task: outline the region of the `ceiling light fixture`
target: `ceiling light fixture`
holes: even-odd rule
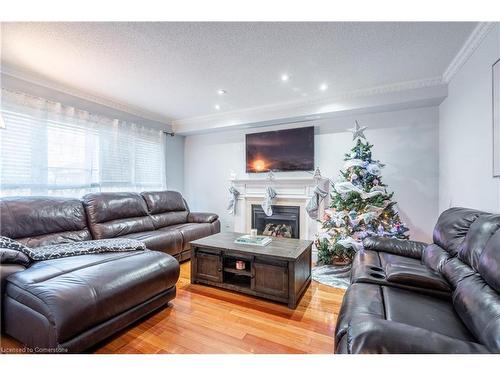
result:
[[[289,81],[290,77],[288,74],[283,74],[281,75],[281,79],[284,83],[285,82]]]
[[[220,110],[220,105],[217,104],[213,107],[217,110]]]
[[[326,91],[328,89],[328,85],[326,83],[322,83],[319,87],[319,90],[322,91]]]
[[[223,89],[220,89],[216,92],[220,95],[224,95],[227,94],[227,91]]]

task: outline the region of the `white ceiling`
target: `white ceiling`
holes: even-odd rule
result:
[[[2,64],[5,71],[21,71],[73,89],[156,114],[167,120],[183,119],[282,103],[326,97],[375,86],[440,77],[471,33],[476,23],[249,23],[2,23]],[[317,90],[320,83],[327,83],[329,88],[324,93]],[[281,73],[287,73],[292,77],[285,83],[280,80]],[[216,93],[219,88],[227,90],[227,95],[221,96]],[[218,112],[214,107],[217,103],[221,106]]]

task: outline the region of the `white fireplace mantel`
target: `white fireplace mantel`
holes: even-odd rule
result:
[[[300,238],[314,240],[318,229],[318,224],[316,220],[310,218],[305,209],[308,202],[313,194],[313,190],[316,185],[315,181],[312,176],[308,177],[275,178],[271,180],[264,178],[256,178],[230,179],[230,181],[240,194],[237,201],[236,209],[236,213],[234,217],[234,232],[250,233],[251,225],[251,208],[252,204],[261,204],[264,198],[266,188],[271,185],[278,195],[274,200],[274,205],[291,205],[300,207]]]

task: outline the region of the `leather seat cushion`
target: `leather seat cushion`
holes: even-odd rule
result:
[[[365,321],[373,319],[379,319],[396,322],[440,333],[450,337],[462,340],[478,342],[469,332],[455,312],[451,302],[439,298],[428,296],[398,288],[365,283],[357,283],[350,286],[345,294],[341,310],[338,317],[335,337],[337,345],[345,334],[353,319],[357,321]]]
[[[182,224],[187,223],[189,211],[173,211],[171,212],[167,212],[155,214],[151,214],[151,218],[155,229],[158,229],[178,224]]]
[[[179,224],[159,229],[159,231],[168,232],[173,230],[178,231],[182,234],[183,240],[183,250],[187,250],[190,249],[190,242],[216,233],[214,230],[214,226],[210,223],[186,223],[184,224]]]
[[[122,236],[124,238],[136,239],[144,243],[148,249],[152,250],[161,251],[167,253],[171,255],[177,255],[182,251],[183,247],[183,236],[179,231],[175,230],[168,231],[152,230],[154,231],[149,231],[134,233],[132,233]]]
[[[465,341],[477,341],[464,325],[456,313],[451,302],[445,300],[408,291],[401,289],[382,286],[382,291],[384,298],[385,316],[387,320],[393,321],[425,329]]]
[[[159,252],[151,251],[137,251],[131,252],[92,254],[37,262],[23,272],[14,273],[7,278],[6,296],[36,313],[44,316],[56,332],[58,342],[63,342],[142,303],[147,300],[175,286],[179,273],[179,264],[173,257]],[[16,317],[10,317],[11,322]],[[8,305],[5,312],[8,314]]]

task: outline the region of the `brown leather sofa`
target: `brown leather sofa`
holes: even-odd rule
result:
[[[149,249],[165,252],[173,256],[181,262],[190,258],[190,241],[211,235],[220,232],[220,222],[216,214],[206,213],[192,213],[180,193],[173,191],[159,191],[161,192],[125,193],[95,193],[84,196],[83,201],[90,230],[94,239],[123,237],[136,239],[144,242]]]
[[[180,264],[171,254],[182,259],[190,247],[187,241],[220,230],[217,215],[190,213],[180,194],[175,192],[152,193],[108,193],[87,195],[83,200],[51,197],[8,197],[0,199],[0,234],[32,247],[69,242],[114,237],[130,237],[144,241],[150,250],[93,254],[33,262],[22,253],[0,248],[0,267],[2,298],[2,331],[37,351],[59,351],[82,352],[140,318],[163,306],[175,297]]]
[[[418,242],[374,237],[364,240],[364,249],[356,254],[353,265],[351,284],[344,297],[335,332],[335,353],[500,353],[500,230],[500,216],[466,208],[452,208],[442,213],[434,229],[433,244],[427,245]]]

